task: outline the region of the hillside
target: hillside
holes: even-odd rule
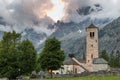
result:
[[[99,42],[100,50],[105,49],[109,52],[111,52],[113,49],[113,51],[116,50],[120,50],[120,33],[119,35],[120,31],[120,16],[119,18],[115,20],[111,23],[107,25],[101,30],[100,29],[99,36]]]

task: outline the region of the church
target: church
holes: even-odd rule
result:
[[[109,71],[110,69],[110,68],[107,61],[102,58],[99,58],[98,43],[98,32],[99,30],[97,26],[96,28],[96,26],[92,24],[86,28],[86,49],[85,53],[86,51],[85,57],[86,59],[85,60],[81,60],[78,58],[72,57],[74,58],[69,58],[64,61],[62,67],[64,67],[58,70],[53,71],[54,74],[79,74],[85,71],[88,72],[92,72],[105,71]]]

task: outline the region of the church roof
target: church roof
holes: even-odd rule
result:
[[[99,28],[97,27],[92,23],[93,24],[91,24],[86,28]]]
[[[77,65],[79,65],[74,61],[71,59],[73,58],[69,58],[67,59],[62,63],[65,65],[74,65],[72,64]]]
[[[63,63],[65,65],[74,65],[72,64],[76,65],[80,65],[71,58],[67,58]],[[77,60],[82,63],[85,63],[85,61],[78,58],[74,58]]]
[[[102,58],[97,58],[93,59],[93,64],[108,64],[108,62]]]
[[[75,59],[77,60],[81,63],[85,63],[86,61],[82,59],[78,58]]]

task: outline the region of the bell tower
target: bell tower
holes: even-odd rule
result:
[[[86,65],[87,63],[90,68],[92,65],[92,64],[94,58],[98,58],[98,27],[97,27],[92,24],[90,26],[86,28]]]

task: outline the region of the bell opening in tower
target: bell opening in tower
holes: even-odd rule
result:
[[[90,37],[93,38],[94,36],[94,32],[90,32]]]

